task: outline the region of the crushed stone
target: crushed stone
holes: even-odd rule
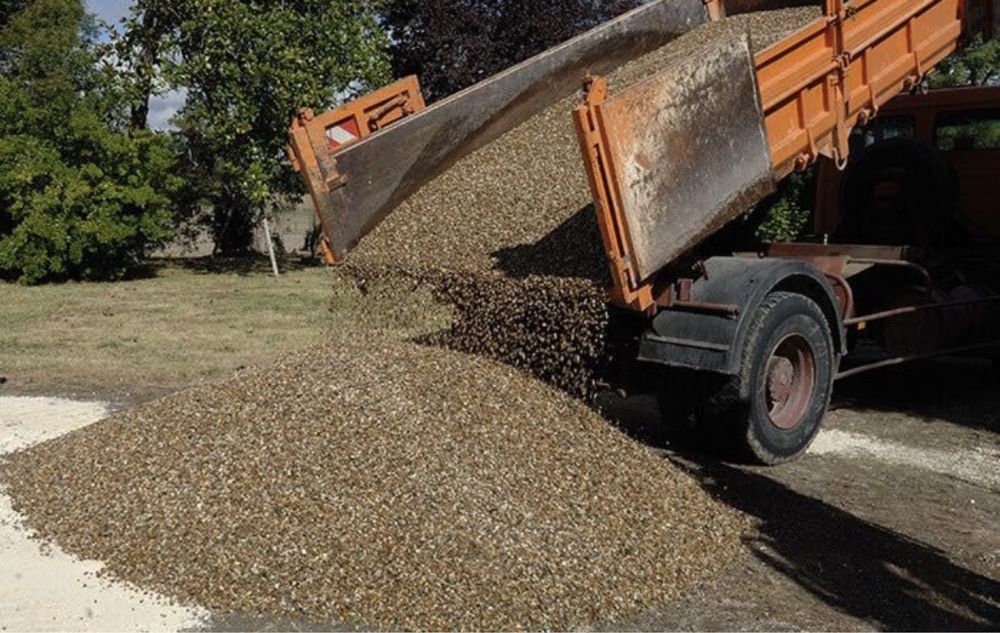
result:
[[[404,630],[481,630],[568,629],[637,612],[676,598],[698,578],[718,571],[739,548],[745,518],[710,498],[697,483],[651,451],[620,434],[583,404],[509,367],[442,349],[375,337],[339,339],[310,357],[291,356],[223,382],[172,395],[18,454],[0,465],[0,475],[31,528],[79,557],[102,560],[115,576],[219,612],[257,613],[312,622],[335,622]]]
[[[618,432],[577,398],[593,391],[598,369],[611,361],[616,316],[605,302],[605,271],[570,113],[577,100],[569,98],[470,156],[409,200],[361,245],[342,272],[363,287],[404,281],[453,307],[453,324],[433,346],[403,341],[379,331],[337,337],[308,355],[289,356],[222,382],[173,395],[3,459],[0,477],[31,529],[77,556],[105,561],[110,574],[212,609],[391,629],[440,630],[572,629],[629,615],[676,599],[698,579],[718,572],[738,550],[747,519],[714,500],[679,469]],[[619,70],[610,78],[613,88],[631,84],[696,47],[718,29],[751,27],[758,49],[816,16],[815,10],[739,17],[699,30]]]

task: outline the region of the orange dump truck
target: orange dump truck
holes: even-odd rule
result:
[[[937,355],[1000,355],[1000,215],[990,213],[989,170],[1000,171],[1000,162],[986,153],[971,157],[961,154],[995,131],[1000,149],[1000,96],[997,91],[953,92],[930,103],[892,99],[918,90],[928,72],[975,33],[991,35],[1000,22],[1000,4],[989,0],[821,0],[822,17],[755,55],[748,35],[726,36],[636,85],[612,94],[601,75],[685,32],[729,14],[809,3],[777,0],[656,0],[427,109],[414,78],[406,79],[325,115],[302,111],[290,131],[294,161],[308,185],[323,227],[326,259],[337,262],[403,200],[454,163],[578,88],[586,74],[585,98],[573,114],[611,275],[610,301],[648,316],[648,328],[641,340],[638,359],[666,368],[659,399],[666,423],[721,427],[749,456],[771,465],[795,458],[810,445],[827,410],[834,380],[871,369]],[[775,188],[780,179],[820,161],[815,240],[769,246],[763,254],[714,252],[710,238]],[[881,122],[899,123],[909,116],[913,126],[902,131]]]

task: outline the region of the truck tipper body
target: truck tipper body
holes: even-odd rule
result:
[[[291,130],[292,154],[317,207],[328,261],[337,262],[411,194],[462,158],[583,85],[585,95],[573,114],[611,279],[609,300],[621,308],[645,314],[649,325],[639,344],[639,360],[661,367],[660,409],[668,425],[690,424],[728,440],[748,457],[771,464],[794,459],[806,449],[820,427],[835,379],[918,358],[951,354],[1000,355],[1000,270],[995,248],[998,220],[983,208],[983,195],[962,197],[954,166],[915,119],[913,133],[866,144],[863,140],[897,96],[917,90],[928,73],[976,32],[991,36],[1000,10],[992,0],[822,0],[822,17],[757,53],[749,33],[722,27],[697,50],[637,84],[612,93],[602,74],[694,28],[712,29],[725,15],[809,3],[777,1],[657,0],[427,108],[415,78],[407,78],[329,113],[299,112]],[[717,233],[770,193],[783,178],[821,162],[816,240],[772,245],[759,253],[716,252],[710,244]],[[978,199],[973,221],[961,208]],[[969,142],[953,131],[952,145]]]

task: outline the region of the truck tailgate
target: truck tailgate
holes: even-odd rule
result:
[[[734,39],[723,29],[721,38],[709,43],[698,52],[644,82],[574,112],[597,199],[608,202],[600,205],[601,220],[608,253],[620,253],[626,259],[614,274],[633,287],[645,281],[773,190],[774,178],[757,86],[753,56],[748,33]],[[589,97],[597,97],[593,86]]]
[[[293,135],[292,148],[295,155],[315,154],[316,173],[305,173],[335,260],[340,260],[369,232],[406,198],[465,156],[491,142],[559,100],[572,95],[587,72],[608,72],[709,21],[709,12],[703,0],[655,0],[450,97],[371,136],[333,152],[319,134],[314,135],[321,141],[304,148]]]

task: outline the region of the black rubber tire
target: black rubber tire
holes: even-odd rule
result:
[[[960,202],[958,179],[954,169],[945,156],[933,147],[912,139],[897,138],[878,143],[866,149],[848,168],[843,177],[840,199],[842,221],[838,237],[841,242],[869,244],[907,245],[928,249],[958,243],[964,232],[958,219]],[[875,192],[879,183],[896,179],[902,184],[893,213],[889,213],[875,204]]]
[[[823,312],[813,300],[797,293],[777,292],[771,294],[757,311],[749,328],[744,347],[739,375],[732,378],[710,397],[700,413],[700,425],[707,430],[711,426],[718,439],[728,444],[719,447],[735,453],[734,457],[769,465],[775,465],[795,460],[805,452],[816,436],[829,406],[833,387],[836,353],[829,325]],[[814,369],[811,373],[813,386],[798,423],[790,429],[779,428],[771,419],[771,411],[768,405],[768,366],[773,354],[790,336],[803,343],[811,352]]]

